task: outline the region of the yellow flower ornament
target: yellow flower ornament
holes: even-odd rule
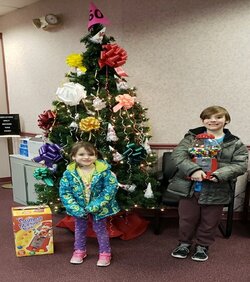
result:
[[[81,119],[80,124],[79,122],[79,127],[82,131],[87,132],[89,132],[93,130],[98,130],[100,127],[100,121],[94,117],[86,117],[88,118]]]
[[[86,67],[82,66],[83,67],[78,67],[78,71],[79,69],[81,73],[85,73],[87,71]]]
[[[86,68],[84,67],[83,66],[83,58],[82,54],[73,54],[75,53],[71,54],[66,58],[66,62],[70,67],[74,67],[78,68],[82,70],[82,68]]]

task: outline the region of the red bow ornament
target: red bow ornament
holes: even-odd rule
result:
[[[43,113],[38,116],[38,127],[39,127],[44,130],[46,131],[50,129],[54,123],[56,115],[56,113],[51,111],[52,110],[47,110],[49,111],[44,111]]]
[[[101,51],[100,58],[98,62],[100,67],[101,68],[106,65],[115,68],[119,67],[125,64],[126,62],[127,57],[127,53],[124,49],[120,47],[115,43],[116,44],[107,44],[102,46],[103,50]]]

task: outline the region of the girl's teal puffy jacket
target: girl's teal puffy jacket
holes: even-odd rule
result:
[[[67,214],[72,216],[81,218],[87,216],[89,213],[93,215],[94,220],[98,220],[115,214],[120,210],[116,201],[115,196],[117,192],[118,186],[118,182],[115,175],[111,172],[110,167],[105,161],[101,160],[96,160],[95,164],[96,168],[92,178],[91,185],[91,193],[89,203],[86,203],[84,195],[85,195],[85,187],[83,182],[76,169],[76,164],[77,163],[73,162],[69,164],[60,181],[60,185],[59,192],[61,200],[66,210]]]

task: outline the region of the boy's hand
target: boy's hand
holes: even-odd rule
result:
[[[212,176],[208,179],[213,182],[218,182],[218,179],[216,177]]]
[[[191,180],[196,181],[204,181],[202,180],[206,178],[206,173],[204,171],[200,170],[196,171],[191,175]]]

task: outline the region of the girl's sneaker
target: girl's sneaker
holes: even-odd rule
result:
[[[97,262],[97,266],[105,267],[109,265],[110,265],[111,259],[111,254],[109,253],[100,253],[99,256],[99,258]]]
[[[79,250],[75,250],[72,257],[70,261],[70,263],[75,264],[80,264],[84,261],[83,260],[87,255],[86,251]]]

